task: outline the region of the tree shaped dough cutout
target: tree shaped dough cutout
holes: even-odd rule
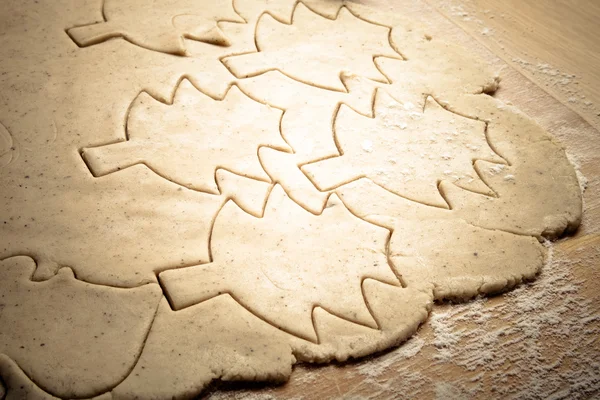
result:
[[[122,37],[135,44],[151,50],[180,55],[186,55],[185,38],[201,41],[217,45],[226,46],[230,44],[227,38],[218,26],[216,22],[225,21],[241,23],[245,22],[235,11],[231,0],[204,0],[199,2],[192,0],[160,0],[154,1],[150,4],[136,0],[104,0],[103,9],[103,14],[105,21],[88,25],[79,26],[68,29],[68,34],[79,46],[83,47],[100,43],[115,37]]]
[[[128,141],[83,150],[82,155],[95,177],[108,174],[135,164],[143,163],[165,178],[188,188],[214,194],[220,193],[215,174],[216,168],[222,168],[243,176],[269,182],[269,177],[262,168],[258,156],[258,148],[263,145],[286,151],[291,150],[280,134],[279,127],[282,111],[252,100],[235,86],[231,87],[222,100],[215,100],[199,91],[188,81],[184,79],[177,90],[171,105],[159,102],[144,92],[134,100],[127,121]]]
[[[328,19],[313,12],[299,2],[294,11],[291,24],[282,23],[265,13],[258,22],[256,33],[257,52],[227,57],[223,61],[233,74],[240,78],[258,75],[267,71],[276,69],[289,76],[305,83],[324,88],[341,91],[346,90],[340,78],[342,71],[365,77],[384,83],[388,82],[386,77],[378,70],[374,62],[374,57],[382,56],[394,58],[400,58],[399,54],[391,47],[389,39],[390,28],[370,23],[356,17],[345,7],[341,8],[335,20]]]
[[[495,90],[499,82],[487,67],[502,66],[489,54],[479,62],[472,47],[461,50],[427,34],[409,0],[401,16],[345,0],[91,0],[78,11],[64,1],[35,1],[7,7],[1,53],[7,68],[0,81],[5,106],[0,131],[0,398],[84,398],[107,399],[198,398],[216,380],[284,382],[297,362],[324,363],[374,355],[407,341],[428,317],[434,300],[461,299],[501,292],[536,276],[552,254],[540,240],[568,234],[580,224],[583,204],[577,174],[559,143],[525,114],[491,96],[475,94]],[[408,357],[413,367],[424,359],[417,352],[423,343],[418,338],[382,364]],[[526,81],[514,75],[504,83],[526,86]],[[399,394],[398,385],[386,385],[391,398]],[[425,395],[430,380],[422,380]]]
[[[306,339],[317,341],[312,319],[313,308],[319,306],[342,318],[374,328],[378,328],[365,302],[362,292],[362,282],[366,277],[399,286],[399,282],[387,261],[386,246],[389,236],[388,230],[366,222],[352,215],[335,195],[331,196],[322,215],[313,215],[289,199],[281,187],[277,184],[268,199],[263,218],[256,218],[244,212],[231,202],[227,203],[217,217],[211,239],[212,263],[188,268],[169,270],[160,274],[160,280],[175,309],[180,309],[209,299],[221,294],[228,293],[255,314],[283,330]]]
[[[465,189],[488,195],[494,194],[480,178],[473,166],[474,160],[480,159],[505,164],[504,160],[493,151],[486,140],[485,123],[457,115],[445,110],[432,98],[428,97],[423,113],[409,103],[403,104],[395,100],[382,90],[378,90],[374,105],[374,118],[365,117],[344,106],[340,107],[334,123],[335,138],[340,148],[341,156],[306,165],[302,168],[320,190],[329,190],[356,179],[366,177],[395,194],[433,206],[448,208],[438,188],[438,182],[448,180]]]

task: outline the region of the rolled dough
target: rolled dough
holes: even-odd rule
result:
[[[210,1],[200,5],[184,0],[141,1],[85,0],[75,6],[68,0],[29,2],[6,0],[0,12],[0,317],[0,398],[177,398],[198,396],[213,380],[286,381],[295,363],[339,361],[367,355],[401,344],[425,321],[435,300],[469,298],[508,289],[536,275],[547,257],[540,241],[575,231],[581,219],[581,194],[575,171],[561,147],[528,116],[492,97],[501,80],[485,63],[400,15],[382,13],[354,3],[286,0]]]

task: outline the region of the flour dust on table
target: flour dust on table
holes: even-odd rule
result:
[[[0,12],[0,188],[0,392],[4,398],[188,398],[201,394],[213,380],[286,382],[297,362],[322,363],[366,356],[405,343],[428,317],[436,299],[462,300],[504,291],[537,276],[548,255],[542,242],[575,231],[581,219],[581,193],[577,177],[562,148],[528,116],[492,97],[501,80],[485,63],[401,16],[339,1],[243,1],[211,0],[199,6],[187,0],[160,0],[149,9],[142,1],[86,0],[75,7],[68,1],[25,3],[9,0]]]

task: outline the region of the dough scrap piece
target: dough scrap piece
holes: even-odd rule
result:
[[[291,367],[296,361],[323,362],[334,359],[344,361],[351,357],[360,357],[390,347],[407,339],[427,317],[432,304],[431,288],[426,286],[404,288],[387,284],[371,279],[364,279],[363,286],[365,296],[380,325],[381,330],[355,324],[331,314],[319,307],[314,308],[314,317],[320,343],[316,344],[289,335],[260,319],[241,306],[230,295],[220,295],[206,301],[178,311],[172,311],[166,300],[162,302],[141,357],[129,377],[112,391],[114,399],[130,398],[135,395],[145,398],[165,398],[176,392],[183,397],[196,397],[214,378],[229,381],[242,380],[282,382],[288,379],[291,372]]]
[[[57,400],[58,398],[44,391],[33,382],[14,361],[4,354],[0,354],[0,377],[3,377],[0,381],[0,399],[5,400]],[[113,398],[109,391],[100,395],[88,399],[90,400],[112,400]],[[2,386],[3,382],[7,387]]]
[[[521,154],[530,160],[500,170],[493,166],[482,162],[478,164],[483,179],[499,194],[498,198],[485,198],[463,191],[459,191],[450,185],[443,183],[440,187],[457,215],[480,226],[492,229],[498,229],[523,235],[554,239],[566,233],[574,232],[580,224],[583,206],[579,194],[579,184],[573,168],[566,157],[563,149],[550,142],[546,141],[531,146]],[[536,199],[530,203],[523,204],[523,198]],[[501,210],[512,209],[512,213],[502,213]],[[533,175],[536,179],[532,180]]]
[[[313,307],[320,306],[344,318],[372,327],[378,327],[366,306],[361,290],[362,280],[368,277],[385,282],[400,284],[387,262],[385,250],[389,234],[387,230],[365,222],[353,216],[334,195],[330,198],[325,209],[319,217],[311,214],[290,200],[278,184],[270,194],[263,218],[257,219],[246,214],[230,203],[226,204],[215,221],[211,241],[212,263],[188,268],[166,271],[160,274],[160,282],[175,309],[181,309],[228,292],[239,302],[261,317],[278,327],[297,336],[316,342],[317,338],[312,321]]]
[[[391,239],[389,256],[392,262],[402,274],[403,281],[409,286],[429,282],[434,285],[434,295],[437,300],[446,299],[466,300],[480,294],[491,294],[510,289],[522,281],[532,279],[540,270],[544,262],[545,249],[534,237],[522,236],[500,231],[488,230],[472,226],[459,219],[431,219],[429,220],[400,220],[396,225]]]
[[[54,278],[44,282],[32,282],[30,278],[35,268],[35,263],[30,257],[20,256],[0,261],[0,352],[12,359],[45,390],[62,397],[90,397],[107,391],[126,377],[141,351],[146,334],[153,320],[162,293],[158,285],[152,284],[132,289],[121,289],[88,284],[75,279],[72,270],[63,267]]]
[[[227,295],[221,295],[197,305],[178,311],[173,311],[166,300],[162,301],[141,357],[130,375],[112,391],[114,400],[136,397],[147,399],[162,398],[171,398],[175,392],[181,398],[195,398],[214,378],[226,381],[267,381],[282,382],[288,379],[295,359],[288,341],[289,336],[251,314]]]
[[[480,294],[491,294],[510,289],[523,281],[532,279],[542,267],[546,250],[534,237],[481,227],[473,217],[468,222],[460,218],[468,213],[432,207],[397,196],[364,178],[339,188],[335,191],[354,214],[370,222],[384,226],[393,231],[389,249],[390,260],[401,273],[403,280],[408,287],[417,284],[432,283],[436,300],[446,299],[465,300]],[[448,183],[458,192],[467,192]]]
[[[387,228],[393,230],[398,223],[405,219],[419,221],[419,220],[426,221],[432,219],[437,219],[454,218],[453,211],[449,209],[429,206],[422,203],[413,201],[397,195],[389,191],[378,185],[368,178],[360,178],[336,189],[335,192],[353,214],[367,221]]]
[[[158,102],[144,92],[134,100],[127,122],[128,141],[83,150],[82,154],[94,176],[101,176],[142,162],[167,179],[192,189],[219,195],[215,174],[216,169],[220,167],[241,175],[260,180],[270,180],[262,168],[257,156],[258,146],[267,145],[284,150],[290,149],[280,135],[279,124],[282,115],[281,110],[270,108],[249,98],[234,85],[221,100],[214,100],[200,92],[188,81],[184,79],[177,90],[171,106]]]
[[[488,145],[485,135],[485,124],[447,112],[430,97],[424,111],[417,110],[409,103],[401,104],[380,89],[377,93],[374,105],[374,119],[367,118],[342,106],[337,114],[334,127],[336,140],[340,147],[340,156],[305,165],[302,169],[321,190],[329,190],[358,178],[367,177],[395,194],[438,207],[447,208],[447,203],[439,192],[438,183],[442,180],[448,180],[465,189],[488,195],[494,195],[479,178],[471,166],[474,159],[485,159],[498,163],[505,163]]]
[[[363,357],[384,350],[402,343],[415,333],[420,324],[426,320],[433,304],[432,286],[427,284],[414,286],[402,287],[391,285],[372,279],[365,279],[362,284],[364,296],[378,324],[379,330],[355,324],[331,314],[321,308],[315,308],[313,315],[319,339],[319,344],[294,341],[295,356],[301,361],[312,362],[325,362],[333,360],[343,362],[351,358]]]
[[[361,114],[368,115],[372,114],[372,103],[377,83],[365,78],[351,74],[343,73],[341,78],[347,92],[340,92],[322,89],[299,82],[286,76],[278,71],[270,71],[255,77],[241,80],[237,83],[241,88],[254,96],[257,100],[275,107],[285,110],[281,123],[282,134],[286,141],[293,149],[297,163],[301,164],[337,155],[338,151],[333,138],[331,128],[334,118],[340,103],[344,103]]]
[[[333,21],[316,14],[299,2],[294,11],[291,25],[281,23],[265,13],[259,20],[256,33],[257,52],[227,57],[222,62],[239,78],[255,76],[275,68],[293,78],[311,85],[338,91],[346,91],[340,79],[340,74],[345,71],[377,81],[387,83],[387,79],[375,66],[372,58],[381,56],[399,58],[399,54],[389,45],[389,28],[369,23],[357,18],[346,8],[341,9]]]
[[[263,213],[265,204],[269,194],[273,186],[271,183],[264,182],[246,178],[223,169],[216,169],[215,177],[219,190],[223,196],[234,201],[242,210],[256,217],[261,217]]]
[[[186,46],[183,38],[196,40],[223,46],[229,46],[229,41],[216,23],[220,21],[246,22],[234,11],[231,0],[206,0],[199,2],[188,0],[160,0],[148,5],[138,0],[103,0],[103,16],[105,21],[83,26],[77,26],[67,30],[71,38],[81,47],[93,45],[115,37],[122,37],[131,42],[147,49],[180,55],[186,55]]]

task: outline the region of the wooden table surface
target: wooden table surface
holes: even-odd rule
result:
[[[600,0],[427,0],[431,5],[506,62],[577,113],[597,129],[600,129]],[[563,73],[573,77],[563,81]],[[560,76],[553,75],[555,71],[560,71]]]
[[[406,0],[368,0],[375,7],[405,13],[426,23],[439,35],[448,35],[448,39],[465,45],[498,66],[510,66],[502,71],[503,80],[497,97],[511,102],[535,119],[559,140],[578,163],[581,171],[588,181],[584,197],[585,203],[583,223],[576,235],[559,241],[553,245],[560,261],[568,265],[568,278],[577,284],[577,292],[592,313],[600,313],[600,199],[600,12],[600,0],[441,0],[414,1]],[[219,384],[205,396],[211,398],[233,397],[238,398],[489,398],[505,397],[490,389],[498,376],[491,367],[473,371],[457,365],[436,363],[436,336],[429,320],[421,328],[416,338],[396,350],[365,360],[338,365],[318,366],[297,366],[289,383],[280,387]],[[591,341],[583,343],[569,355],[562,355],[555,369],[548,373],[548,383],[562,379],[562,398],[571,398],[600,396],[600,366],[588,360],[600,360],[600,317],[588,326],[594,334]],[[542,356],[549,357],[556,353],[556,337],[546,337],[540,331],[539,351]],[[535,396],[535,389],[517,388],[526,378],[517,375],[525,370],[517,370],[514,377],[516,398]],[[588,380],[580,383],[592,391],[576,390],[568,377],[580,376],[583,369]],[[506,301],[505,296],[497,296],[485,302],[495,316],[494,306]],[[498,348],[502,357],[510,360],[516,347]],[[462,391],[469,379],[480,384],[475,392]],[[433,308],[445,311],[453,305],[437,305]],[[580,354],[586,354],[586,363],[581,363]],[[589,377],[597,378],[592,389]],[[575,367],[580,370],[568,375]]]

